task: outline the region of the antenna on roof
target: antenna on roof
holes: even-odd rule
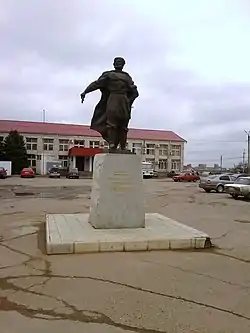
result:
[[[45,114],[45,110],[43,109],[42,113],[43,111],[43,123],[47,122],[46,121]]]

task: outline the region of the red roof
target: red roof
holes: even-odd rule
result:
[[[73,136],[79,136],[96,137],[100,136],[98,132],[91,130],[89,126],[85,125],[68,124],[54,123],[49,123],[25,121],[4,120],[0,120],[0,133],[7,133],[12,130],[16,130],[22,134],[45,134],[50,135]],[[178,141],[185,142],[185,140],[173,132],[172,131],[158,130],[140,129],[136,129],[130,128],[128,134],[128,139],[141,140],[171,141]]]

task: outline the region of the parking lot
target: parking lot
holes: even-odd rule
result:
[[[0,181],[0,313],[1,333],[38,332],[118,332],[158,333],[163,332],[195,332],[199,333],[250,332],[250,202],[243,200],[234,200],[228,194],[206,193],[198,187],[197,183],[176,183],[168,179],[145,179],[146,212],[158,212],[209,234],[214,244],[214,248],[201,251],[162,251],[134,253],[108,253],[73,255],[46,256],[44,252],[44,225],[46,213],[85,213],[89,210],[91,179],[51,179],[47,178],[23,179],[13,177]]]

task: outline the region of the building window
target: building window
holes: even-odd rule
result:
[[[38,161],[39,160],[40,162],[41,158],[41,155],[37,155],[36,157]]]
[[[171,148],[171,155],[174,156],[181,156],[181,146],[179,145],[172,145]]]
[[[34,167],[36,167],[36,155],[30,154],[28,154],[28,158],[29,166],[33,168]]]
[[[68,147],[69,141],[68,139],[59,139],[59,151],[68,151]]]
[[[145,148],[146,154],[147,155],[154,155],[155,153],[155,144],[146,144],[146,150]]]
[[[34,144],[26,143],[26,149],[29,150],[37,150],[37,144]]]
[[[159,170],[167,170],[168,164],[168,160],[164,159],[160,159],[159,162]]]
[[[160,144],[159,147],[159,156],[168,156],[168,145],[166,144]]]
[[[100,144],[100,142],[98,141],[90,141],[89,143],[89,147],[92,148],[99,148]]]
[[[4,137],[2,136],[0,136],[0,142],[3,142],[4,141]]]
[[[84,142],[85,144],[84,140],[74,140],[74,146],[79,147],[84,147]]]
[[[26,144],[26,149],[29,150],[37,150],[37,138],[27,137],[25,138]]]
[[[53,148],[54,139],[52,139],[44,138],[43,141],[43,146],[44,150],[49,151],[53,151],[54,146]]]
[[[61,163],[63,167],[67,168],[68,166],[68,157],[63,155],[59,155],[58,158]]]
[[[37,143],[37,138],[27,137],[25,139],[26,143]]]
[[[171,169],[176,171],[180,171],[180,160],[172,160],[171,163]]]
[[[99,147],[103,149],[104,148],[109,148],[109,145],[107,141],[102,141],[101,140],[100,145]]]
[[[142,143],[132,143],[132,152],[139,155],[142,153]]]

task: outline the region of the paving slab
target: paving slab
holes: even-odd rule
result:
[[[209,236],[203,232],[185,225],[167,217],[157,213],[149,213],[145,215],[145,228],[127,229],[96,229],[88,222],[89,218],[89,214],[50,214],[46,215],[46,248],[47,254],[56,254],[102,252],[137,251],[193,249],[211,248],[212,244]]]

